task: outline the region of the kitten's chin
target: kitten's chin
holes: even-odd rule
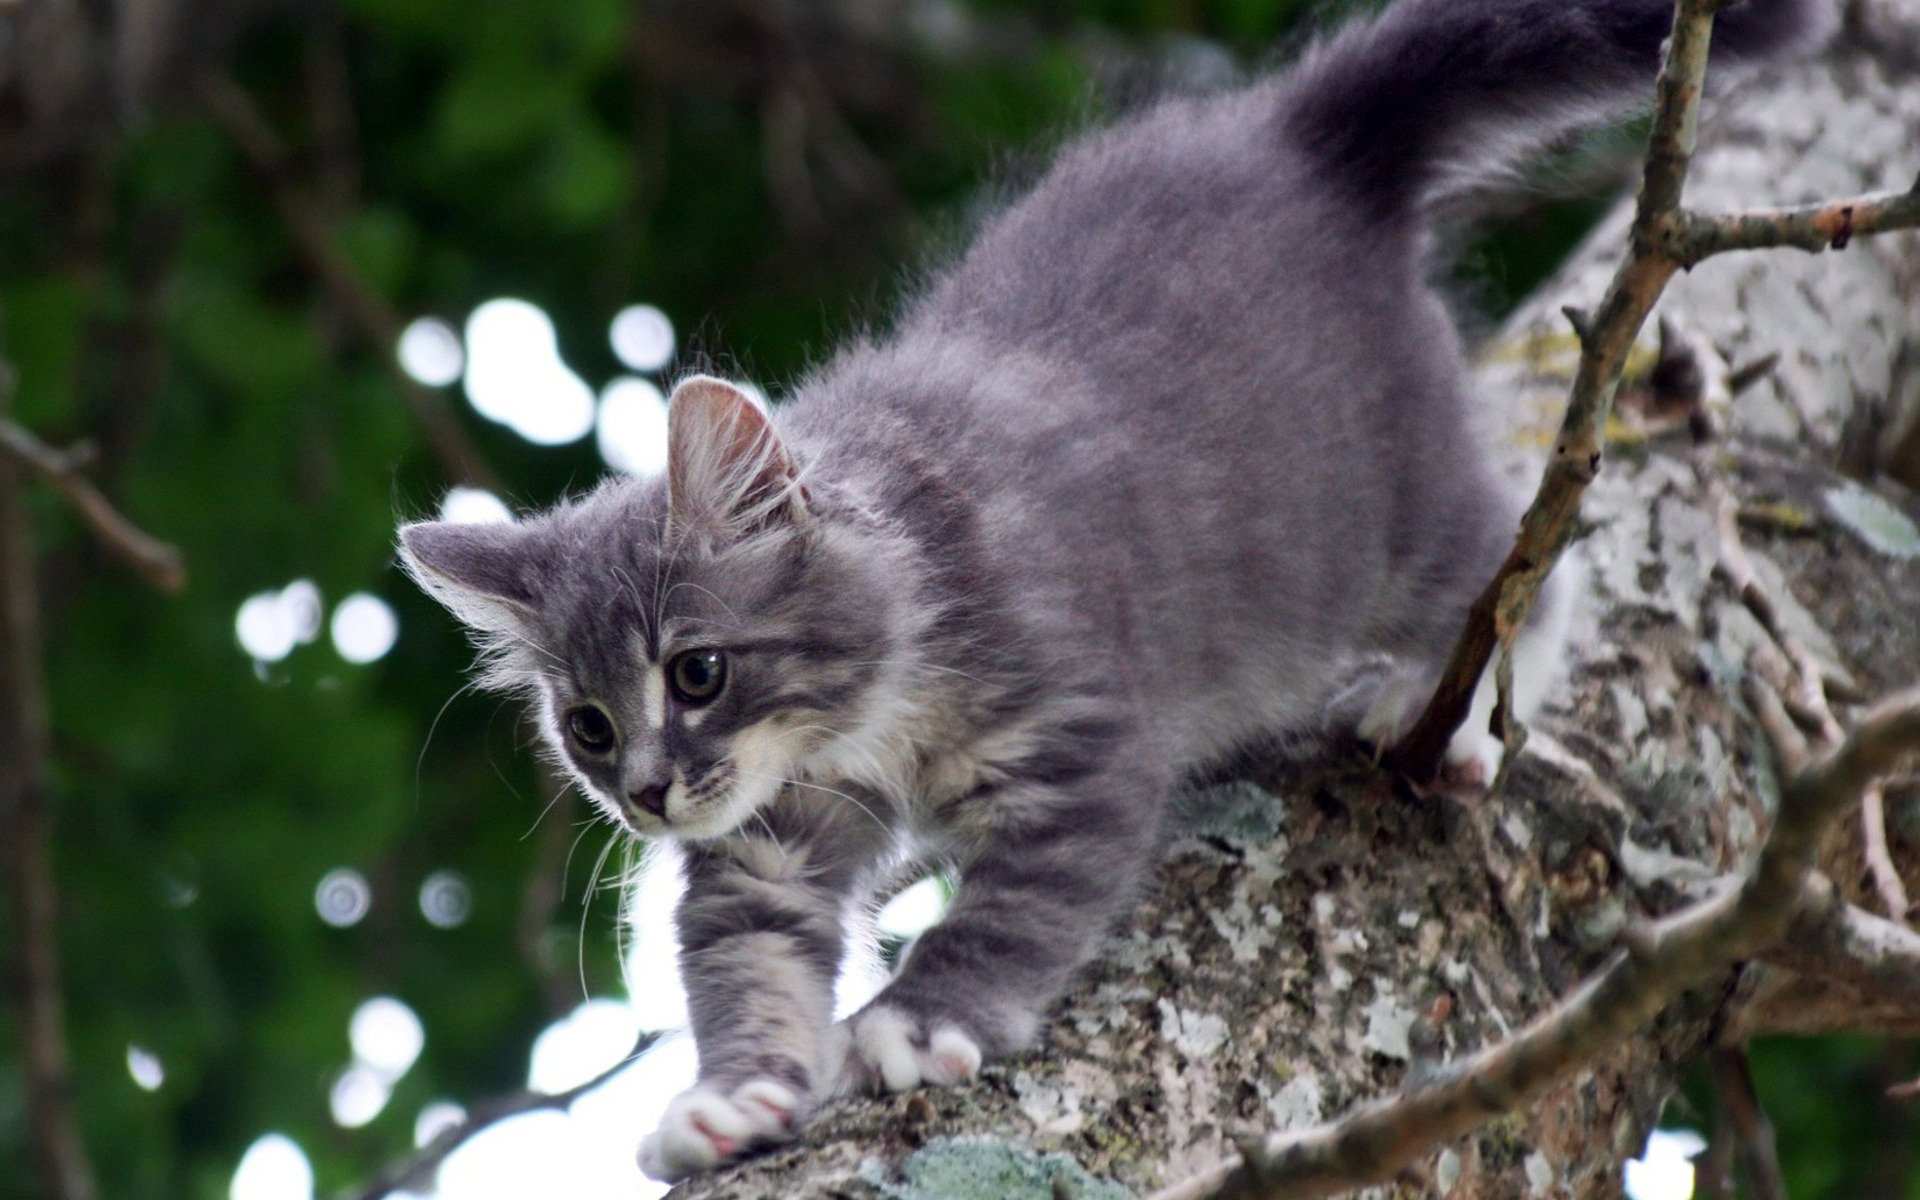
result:
[[[777,786],[744,779],[724,793],[683,807],[675,801],[684,801],[684,794],[669,795],[666,819],[630,807],[610,804],[603,798],[595,797],[627,831],[641,838],[662,837],[698,841],[718,839],[732,834],[749,821],[760,807],[774,797]]]

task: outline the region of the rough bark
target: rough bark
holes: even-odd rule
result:
[[[690,1197],[1097,1197],[1145,1192],[1231,1154],[1236,1133],[1311,1123],[1396,1086],[1411,1072],[1498,1038],[1563,995],[1613,947],[1630,918],[1669,911],[1752,847],[1778,796],[1778,775],[1759,716],[1742,696],[1744,665],[1767,635],[1713,568],[1720,555],[1710,478],[1734,493],[1747,552],[1789,631],[1812,650],[1839,692],[1867,698],[1911,682],[1920,656],[1920,551],[1841,513],[1872,508],[1862,490],[1916,514],[1915,497],[1878,473],[1903,469],[1920,415],[1920,238],[1902,234],[1814,257],[1787,250],[1712,260],[1671,286],[1658,312],[1736,367],[1777,353],[1775,370],[1733,399],[1724,437],[1702,455],[1684,434],[1621,434],[1583,508],[1590,597],[1577,633],[1575,677],[1535,730],[1503,793],[1489,798],[1414,797],[1348,747],[1199,795],[1153,890],[1059,1012],[1040,1052],[989,1069],[975,1086],[835,1105],[802,1143],[681,1188]],[[1422,1169],[1368,1196],[1611,1196],[1683,1069],[1726,1037],[1767,1030],[1920,1033],[1920,1014],[1871,1002],[1822,977],[1749,964],[1692,993],[1645,1033],[1533,1110],[1433,1155]],[[1688,200],[1705,209],[1798,203],[1912,184],[1920,162],[1920,92],[1911,47],[1920,46],[1920,0],[1856,6],[1852,32],[1820,60],[1769,71],[1724,93],[1705,124]],[[1578,347],[1559,307],[1593,303],[1619,255],[1625,205],[1485,350],[1489,426],[1508,447],[1539,447],[1552,437]],[[1898,787],[1887,792],[1890,852],[1912,895],[1920,891],[1920,798]],[[1854,834],[1829,848],[1829,872],[1854,901],[1878,910]]]

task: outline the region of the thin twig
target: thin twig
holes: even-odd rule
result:
[[[1733,1127],[1741,1174],[1752,1200],[1789,1200],[1778,1160],[1774,1130],[1759,1099],[1745,1047],[1720,1047],[1711,1052],[1709,1064],[1721,1105]]]
[[[1920,934],[1906,925],[1885,919],[1848,902],[1831,879],[1815,872],[1803,885],[1787,936],[1758,955],[1761,960],[1872,997],[1886,1000],[1910,1011],[1920,1011]]]
[[[1884,795],[1883,788],[1877,783],[1868,788],[1862,799],[1861,819],[1863,842],[1863,855],[1875,886],[1890,918],[1895,921],[1904,922],[1912,906],[1899,871],[1892,858],[1886,834]]]
[[[1716,1109],[1714,1127],[1705,1150],[1693,1160],[1695,1171],[1695,1186],[1692,1200],[1730,1200],[1733,1195],[1733,1156],[1737,1135],[1726,1105],[1721,1105]]]
[[[80,464],[85,461],[85,453],[63,452],[50,447],[10,420],[0,419],[0,451],[58,491],[85,519],[103,546],[160,590],[171,594],[182,590],[186,581],[184,562],[179,550],[146,534],[116,510],[108,499],[81,473]]]
[[[1388,763],[1421,784],[1435,777],[1453,734],[1467,716],[1474,693],[1497,644],[1521,630],[1544,581],[1562,553],[1583,495],[1600,467],[1607,423],[1627,351],[1672,274],[1720,252],[1781,246],[1842,248],[1853,236],[1920,227],[1920,192],[1870,196],[1806,207],[1727,214],[1697,214],[1680,209],[1679,202],[1692,151],[1715,0],[1680,0],[1657,87],[1654,123],[1626,255],[1597,310],[1574,321],[1582,350],[1565,417],[1550,461],[1510,554],[1470,609],[1463,630],[1431,699],[1415,724],[1387,756]]]
[[[1687,269],[1716,254],[1746,249],[1797,248],[1813,252],[1844,249],[1853,237],[1920,227],[1920,180],[1914,189],[1899,193],[1889,192],[1795,207],[1720,214],[1675,212],[1661,223],[1661,251]]]
[[[410,1155],[388,1166],[350,1196],[350,1200],[381,1200],[392,1193],[429,1190],[437,1169],[456,1149],[487,1128],[510,1117],[533,1111],[565,1109],[580,1097],[600,1087],[650,1049],[661,1038],[659,1033],[642,1033],[628,1055],[590,1079],[560,1092],[548,1093],[524,1090],[475,1105],[459,1124],[447,1128]]]
[[[214,71],[199,80],[199,95],[208,111],[270,189],[283,221],[303,257],[405,397],[450,481],[499,491],[498,478],[441,393],[417,383],[399,365],[395,351],[404,325],[397,313],[338,245],[324,211],[294,183],[284,146],[243,88],[228,75]]]
[[[96,1200],[98,1189],[75,1113],[73,1076],[67,1040],[59,948],[58,883],[54,867],[54,811],[48,786],[50,737],[42,653],[36,554],[24,483],[25,464],[16,455],[0,454],[0,870],[6,899],[0,906],[10,952],[4,983],[19,1050],[29,1143],[42,1191],[51,1200]],[[10,407],[10,370],[0,366],[0,423]]]
[[[1748,869],[1727,887],[1655,924],[1637,928],[1621,950],[1574,994],[1512,1037],[1441,1069],[1401,1091],[1315,1129],[1249,1140],[1241,1157],[1158,1193],[1154,1200],[1291,1200],[1329,1195],[1389,1179],[1444,1142],[1522,1107],[1583,1069],[1656,1016],[1683,990],[1733,963],[1779,945],[1807,904],[1822,894],[1814,865],[1823,834],[1872,781],[1920,750],[1920,689],[1890,699],[1870,713],[1838,749],[1815,760],[1785,787],[1775,823]]]

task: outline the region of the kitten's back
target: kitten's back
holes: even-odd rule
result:
[[[1669,0],[1402,0],[1380,17],[1348,28],[1316,47],[1291,71],[1224,97],[1174,100],[1070,145],[1031,192],[988,225],[970,250],[908,315],[894,341],[849,355],[794,412],[795,427],[893,464],[916,459],[978,505],[990,558],[1013,565],[1030,622],[1052,637],[1082,640],[1079,657],[1152,698],[1182,750],[1298,722],[1349,650],[1425,648],[1444,635],[1507,547],[1516,506],[1470,433],[1467,375],[1456,331],[1424,281],[1424,196],[1449,162],[1625,104],[1647,91],[1672,9]],[[1751,0],[1722,20],[1722,49],[1764,53],[1818,25],[1819,0]]]

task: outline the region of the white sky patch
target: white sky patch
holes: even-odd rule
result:
[[[371,889],[364,875],[355,869],[342,867],[329,872],[321,879],[315,890],[315,910],[325,923],[336,928],[345,928],[356,924],[367,915],[371,902]]]
[[[667,459],[667,402],[660,389],[649,381],[631,376],[622,376],[609,383],[600,395],[596,425],[597,448],[604,462],[611,468],[636,476],[655,476],[665,471]]]
[[[511,1117],[492,1125],[457,1148],[443,1163],[438,1174],[437,1200],[485,1200],[553,1196],[584,1200],[584,1195],[573,1187],[573,1162],[585,1148],[565,1113],[542,1109]]]
[[[389,652],[397,639],[398,623],[393,609],[383,600],[369,593],[356,592],[343,599],[334,611],[330,628],[331,639],[338,654],[350,663],[365,664],[379,660]]]
[[[548,1026],[537,1038],[531,1052],[528,1080],[529,1089],[551,1095],[585,1083],[614,1066],[632,1050],[642,1028],[631,1005],[607,999],[594,999],[581,1004],[572,1013]]]
[[[616,356],[630,369],[644,373],[658,372],[671,361],[675,347],[675,334],[671,320],[660,308],[646,304],[638,304],[624,308],[617,313],[610,326],[609,339]]]
[[[409,324],[399,339],[396,350],[397,358],[404,371],[417,382],[430,387],[444,387],[459,381],[465,365],[465,356],[458,333],[445,321],[435,317],[421,317]]]
[[[377,1117],[385,1107],[391,1095],[391,1082],[366,1064],[355,1062],[337,1076],[329,1094],[329,1108],[333,1121],[342,1128],[353,1129],[363,1127]]]
[[[470,314],[465,331],[466,354],[465,387],[469,400],[482,415],[507,426],[531,443],[560,446],[582,438],[595,427],[594,393],[560,358],[554,324],[545,312],[529,302],[511,297],[484,302]]]
[[[298,1144],[284,1134],[270,1132],[256,1140],[244,1153],[236,1169],[230,1188],[230,1200],[312,1200],[314,1179],[309,1160]]]
[[[678,967],[679,945],[673,921],[673,913],[686,886],[679,852],[668,844],[656,843],[648,847],[637,885],[629,890],[625,917],[630,929],[630,946],[622,969],[631,1006],[641,1028],[649,1030],[677,1029],[689,1023],[685,995]]]
[[[156,1053],[136,1044],[129,1044],[126,1059],[129,1074],[135,1084],[144,1091],[152,1092],[158,1090],[165,1081],[164,1065]]]
[[[414,1130],[414,1143],[416,1147],[424,1147],[445,1131],[456,1127],[466,1120],[467,1112],[461,1105],[447,1100],[436,1100],[424,1106],[416,1119]]]
[[[419,907],[425,919],[437,928],[450,929],[463,925],[471,912],[471,891],[462,874],[450,869],[432,872],[423,882],[419,894]]]
[[[456,486],[449,489],[442,499],[439,511],[440,519],[447,522],[480,524],[513,522],[515,516],[505,502],[493,493],[484,489],[466,486]]]
[[[944,913],[947,903],[946,891],[942,880],[937,877],[929,877],[905,889],[892,898],[877,914],[876,924],[883,933],[904,938],[915,937],[936,923]]]
[[[389,1080],[399,1079],[414,1064],[424,1047],[424,1027],[415,1012],[401,1000],[387,995],[368,999],[356,1009],[349,1022],[349,1040],[356,1060]]]
[[[1706,1149],[1706,1139],[1693,1129],[1657,1129],[1651,1134],[1642,1157],[1626,1162],[1624,1170],[1624,1187],[1629,1200],[1690,1200],[1694,1192],[1695,1170],[1691,1158]]]

